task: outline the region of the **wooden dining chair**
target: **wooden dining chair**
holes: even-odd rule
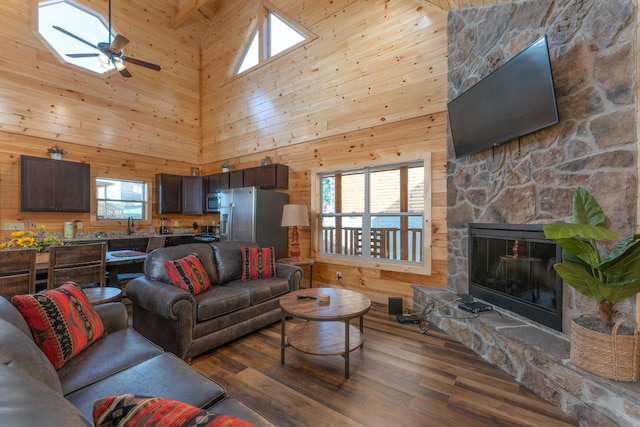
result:
[[[106,284],[106,257],[107,243],[96,243],[94,244],[86,244],[59,246],[52,246],[49,250],[48,287],[50,289],[58,287],[68,281],[71,281],[83,287],[99,286],[104,287]]]
[[[35,293],[36,287],[36,248],[28,249],[6,250],[0,251],[0,294],[8,299],[15,295]]]

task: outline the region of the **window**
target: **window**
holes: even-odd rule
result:
[[[291,24],[269,9],[264,8],[264,13],[260,22],[254,30],[248,46],[245,51],[235,74],[239,74],[278,54],[287,50],[308,39],[308,36],[300,29]],[[263,43],[259,42],[263,39]]]
[[[148,195],[148,184],[140,181],[132,181],[102,178],[96,178],[96,188],[97,210],[96,218],[99,220],[119,220],[131,217],[138,220],[146,220],[149,218]]]
[[[365,265],[374,263],[382,268],[407,271],[407,266],[412,266],[416,272],[430,271],[430,255],[431,233],[425,226],[430,220],[430,202],[429,185],[425,184],[430,175],[429,160],[412,160],[400,163],[367,165],[359,168],[324,171],[318,171],[316,175],[318,190],[314,197],[319,205],[313,210],[319,213],[319,229],[315,233],[317,244],[313,246],[323,262]]]
[[[94,46],[101,42],[109,42],[109,36],[108,27],[104,18],[96,12],[71,0],[50,0],[38,2],[38,33],[47,43],[47,47],[55,53],[64,61],[97,73],[102,74],[116,68],[110,63],[103,65],[97,58],[98,50],[53,27],[56,26],[86,41]],[[96,54],[92,56],[71,58],[67,54]],[[115,33],[111,38],[115,38]]]

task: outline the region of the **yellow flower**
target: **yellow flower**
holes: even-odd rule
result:
[[[46,236],[44,225],[37,226],[29,221],[27,221],[27,229],[18,231],[12,233],[10,239],[8,238],[4,243],[0,243],[0,249],[32,248],[31,247],[36,248],[38,252],[44,252],[52,245],[62,245],[63,243],[57,236],[53,235]]]

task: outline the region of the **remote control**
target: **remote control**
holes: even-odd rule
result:
[[[298,295],[297,298],[300,299],[316,299],[316,297],[308,295]]]

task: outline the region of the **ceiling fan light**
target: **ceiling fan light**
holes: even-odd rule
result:
[[[118,71],[121,71],[125,69],[125,65],[121,62],[118,60],[114,60],[114,62],[115,66]]]
[[[110,59],[109,58],[107,54],[102,53],[98,55],[99,62],[100,61],[103,65],[105,64],[109,64]]]

